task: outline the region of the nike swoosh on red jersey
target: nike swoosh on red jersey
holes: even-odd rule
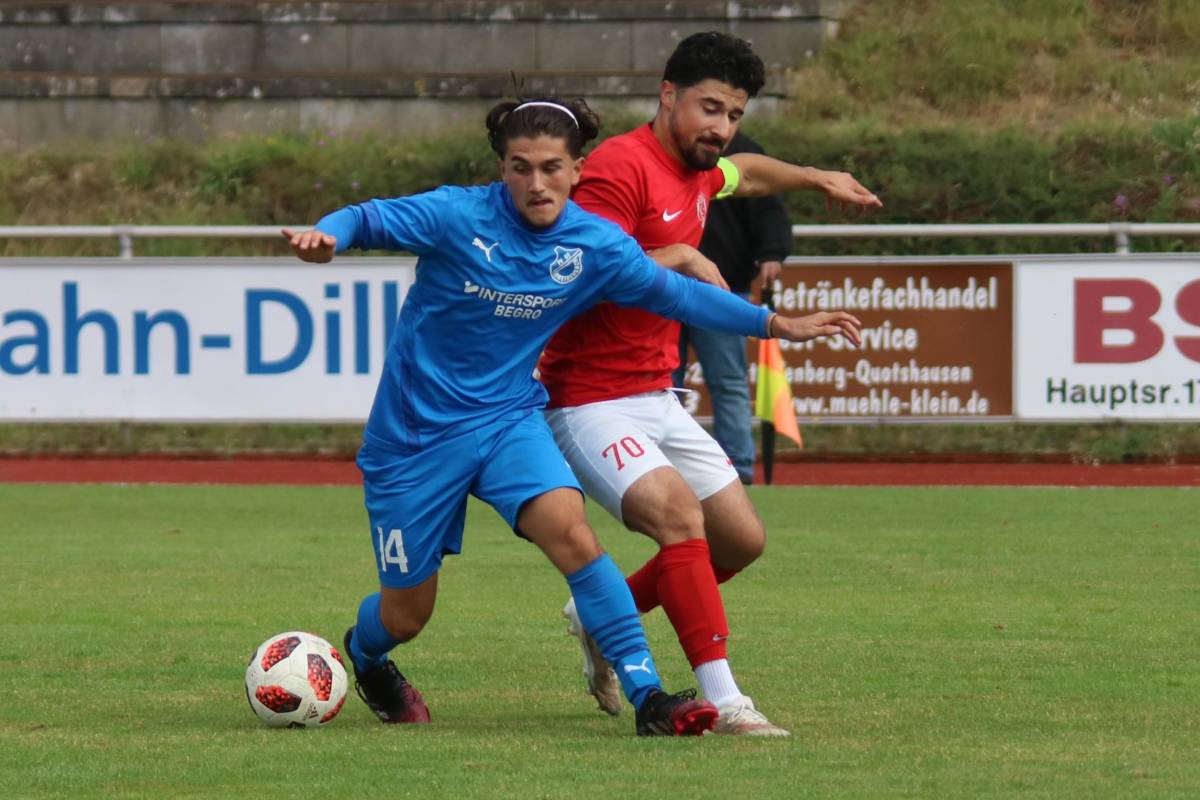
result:
[[[673,213],[669,213],[664,209],[662,216],[662,220],[665,222],[671,222],[681,214],[683,213],[683,209],[680,210]]]

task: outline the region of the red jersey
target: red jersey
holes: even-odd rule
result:
[[[581,179],[571,197],[581,208],[615,222],[647,251],[678,243],[699,246],[710,200],[725,187],[725,175],[719,167],[698,173],[675,160],[659,143],[650,124],[602,142],[585,160]],[[562,326],[546,346],[539,367],[540,379],[549,392],[549,407],[574,406],[671,387],[671,373],[678,365],[679,323],[642,310],[602,303]]]

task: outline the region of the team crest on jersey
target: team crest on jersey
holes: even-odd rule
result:
[[[560,284],[570,283],[580,275],[583,269],[582,258],[582,248],[566,248],[554,246],[555,258],[550,268],[550,275],[553,280]]]
[[[702,192],[697,194],[696,203],[696,211],[699,222],[702,228],[705,225],[708,205],[708,200],[704,193]]]

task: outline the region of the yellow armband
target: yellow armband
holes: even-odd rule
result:
[[[725,180],[724,187],[716,194],[716,199],[723,199],[733,195],[740,183],[740,172],[734,163],[723,157],[718,159],[717,167],[723,172]]]

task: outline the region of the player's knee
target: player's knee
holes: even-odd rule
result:
[[[755,518],[754,524],[748,524],[739,528],[733,536],[728,529],[720,529],[709,534],[709,542],[714,564],[719,567],[736,572],[745,568],[761,557],[765,550],[766,540],[765,530],[760,522]]]
[[[765,550],[766,542],[765,531],[761,524],[758,524],[736,543],[736,552],[739,560],[738,569],[744,568],[762,556]]]
[[[584,523],[573,524],[569,527],[562,538],[561,551],[565,559],[581,565],[585,565],[598,557],[602,552],[593,530],[585,521]]]
[[[570,575],[599,557],[603,552],[590,526],[585,522],[571,523],[552,536],[539,537],[537,543],[544,553],[563,575]]]
[[[677,503],[667,502],[656,504],[631,504],[631,507],[623,509],[625,522],[627,526],[650,537],[662,546],[692,539],[699,539],[705,537],[703,512],[698,502],[693,499],[691,502],[681,501]]]

